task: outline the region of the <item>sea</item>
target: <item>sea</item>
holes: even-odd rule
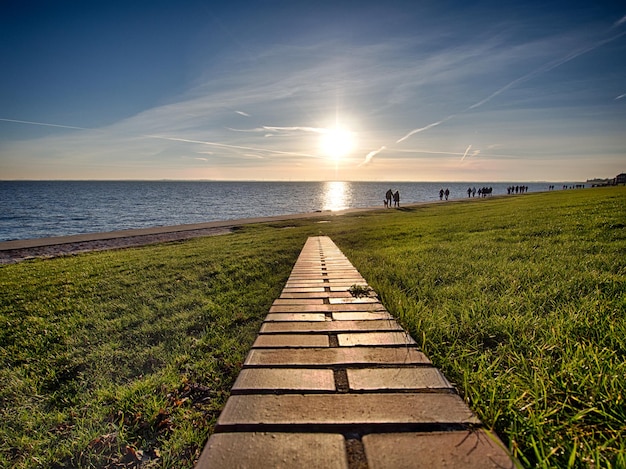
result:
[[[0,241],[28,239],[144,228],[304,213],[320,211],[337,211],[351,208],[382,207],[386,190],[399,191],[401,204],[439,201],[439,190],[449,188],[450,200],[467,198],[467,188],[493,187],[492,195],[505,195],[510,186],[528,186],[528,192],[548,191],[552,185],[558,190],[580,184],[573,182],[554,183],[540,182],[517,183],[365,182],[243,182],[205,181],[0,181]]]

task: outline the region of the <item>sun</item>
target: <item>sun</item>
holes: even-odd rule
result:
[[[336,127],[334,128],[326,129],[321,133],[320,140],[320,150],[322,154],[336,160],[339,160],[349,155],[353,150],[355,146],[355,136],[353,132],[341,127]]]

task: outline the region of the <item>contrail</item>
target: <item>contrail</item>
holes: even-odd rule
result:
[[[416,133],[422,132],[439,125],[446,121],[451,119],[457,115],[455,114],[447,117],[439,121],[430,124],[424,127],[419,128],[411,131],[403,137],[396,141],[396,143],[400,143]]]
[[[382,146],[377,150],[372,151],[367,154],[364,161],[357,166],[360,167],[365,165],[369,163],[373,158],[375,156],[386,149],[386,146]]]
[[[472,146],[471,144],[470,144],[465,151],[461,159],[461,163],[464,160]]]
[[[439,151],[424,149],[395,149],[394,151],[398,153],[408,153],[433,154],[438,155],[436,154],[459,156],[463,156],[463,153],[459,152],[451,152]],[[489,152],[489,157],[519,157],[525,155],[515,154],[509,154],[493,153]],[[473,150],[467,154],[467,157],[473,157],[479,155],[481,152],[481,150]]]
[[[94,130],[87,128],[74,126],[55,124],[46,123],[31,121],[18,120],[14,119],[0,118],[0,121],[16,123],[43,126],[63,128],[73,129],[80,130]]]

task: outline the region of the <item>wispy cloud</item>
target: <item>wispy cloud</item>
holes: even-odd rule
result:
[[[511,81],[481,100],[474,103],[458,113],[451,114],[440,120],[419,128],[414,129],[396,141],[396,143],[400,143],[406,140],[415,134],[429,130],[460,115],[476,109],[486,104],[498,96],[513,88],[539,76],[549,72],[581,56],[612,42],[626,35],[626,30],[620,33],[597,41],[587,46],[575,50],[559,58],[552,60],[537,68]],[[617,23],[626,22],[625,17]]]
[[[300,156],[318,158],[318,155],[285,151],[273,150],[265,148],[257,148],[245,146],[225,144],[216,142],[197,140],[174,137],[161,136],[155,135],[146,135],[143,137],[178,142],[191,143],[218,147],[232,149],[256,151],[283,155]]]
[[[242,150],[248,150],[264,152],[275,154],[286,155],[310,157],[319,157],[316,155],[306,153],[283,151],[264,148],[259,148],[215,142],[209,141],[157,135],[137,135],[136,137],[187,143],[213,146],[222,148]],[[71,129],[74,130],[88,131],[105,132],[98,129],[93,129],[82,127],[42,122],[20,120],[14,119],[0,118],[1,121],[31,125]],[[196,152],[199,153],[212,154],[212,152]],[[198,159],[205,159],[203,158],[195,158]]]
[[[626,23],[626,15],[614,23],[614,27],[618,27],[625,23]]]
[[[305,171],[314,172],[305,159],[316,158],[317,134],[325,133],[335,114],[348,113],[354,116],[363,153],[351,163],[361,169],[378,157],[392,160],[426,159],[422,154],[433,154],[432,161],[448,160],[454,165],[480,153],[471,145],[455,153],[455,145],[439,137],[448,127],[481,125],[486,113],[472,113],[471,124],[461,119],[462,114],[477,110],[496,98],[596,48],[622,37],[621,33],[580,48],[563,48],[578,36],[572,35],[561,41],[550,39],[514,44],[497,37],[460,44],[442,43],[434,52],[411,38],[393,39],[347,47],[331,41],[321,41],[304,46],[291,45],[262,49],[262,58],[244,64],[248,73],[232,67],[223,77],[213,77],[168,104],[150,109],[100,129],[42,122],[32,121],[0,119],[4,121],[93,132],[69,132],[27,143],[11,142],[12,148],[22,147],[22,154],[36,154],[41,162],[53,153],[70,161],[116,161],[133,160],[138,166],[186,152],[203,154],[212,162],[230,159],[268,170],[274,159],[283,163],[289,157],[289,166],[304,162]],[[417,134],[424,150],[405,149],[406,141]],[[485,150],[480,157],[492,156],[485,141],[463,136]],[[487,138],[510,142],[494,133]],[[626,22],[626,15],[615,24],[621,26]],[[518,109],[508,117],[520,118]],[[353,172],[357,177],[368,168]],[[196,151],[204,146],[214,151]],[[514,148],[513,153],[529,143]],[[437,127],[439,131],[424,133]],[[453,120],[453,125],[441,126]],[[626,97],[624,93],[614,100]]]
[[[233,132],[250,133],[273,132],[273,134],[269,134],[265,136],[280,134],[284,134],[286,133],[293,134],[294,132],[319,133],[323,133],[328,132],[328,129],[305,126],[286,126],[282,127],[278,126],[263,126],[254,128],[246,129],[242,129],[227,127],[227,130],[233,131]]]
[[[497,90],[485,98],[467,108],[464,112],[475,109],[485,104],[506,91],[514,87],[530,80],[538,76],[551,71],[567,63],[604,45],[614,41],[625,35],[626,31],[602,40],[598,41],[593,44],[580,48],[560,58],[553,60],[510,82]]]
[[[267,131],[282,132],[290,132],[297,131],[319,133],[323,133],[328,132],[329,129],[304,126],[279,127],[275,126],[263,126],[263,129]]]
[[[460,152],[443,151],[428,149],[397,149],[393,151],[397,153],[418,154],[425,154],[442,155],[461,156],[464,154]]]
[[[250,133],[258,133],[264,131],[265,129],[261,127],[257,128],[245,129],[241,129],[229,127],[226,127],[226,129],[233,132]]]

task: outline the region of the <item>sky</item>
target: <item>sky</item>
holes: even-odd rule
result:
[[[626,3],[619,1],[475,1],[459,0],[313,1],[101,0],[80,1],[0,0],[0,179],[149,179],[427,181],[579,181],[626,172]]]

